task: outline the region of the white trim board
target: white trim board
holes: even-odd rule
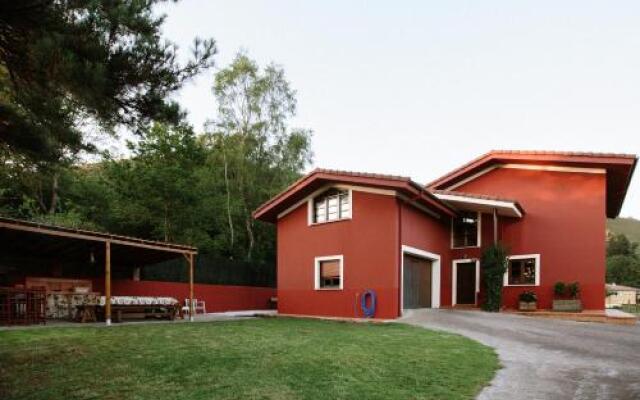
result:
[[[524,164],[508,163],[506,164],[497,164],[486,168],[466,178],[461,181],[447,187],[446,190],[453,190],[467,183],[476,179],[497,168],[518,169],[527,170],[550,171],[555,172],[578,173],[605,174],[606,170],[602,168],[571,167],[550,164],[548,165]]]
[[[437,198],[443,201],[447,201],[463,203],[470,204],[481,205],[491,207],[497,207],[511,210],[516,216],[521,218],[523,215],[513,202],[496,200],[482,199],[459,195],[433,193]]]
[[[314,258],[314,290],[321,291],[330,291],[343,290],[344,286],[344,259],[343,255],[333,255],[329,256],[320,256]],[[339,260],[340,284],[339,288],[320,288],[319,276],[320,262],[325,261],[330,261],[333,260]]]
[[[456,259],[452,261],[452,306],[455,306],[457,303],[457,264],[475,262],[475,299],[474,304],[477,305],[478,303],[478,294],[480,290],[480,259],[467,259]]]
[[[540,260],[541,258],[540,254],[526,254],[522,255],[514,255],[506,257],[509,260],[528,259],[532,258],[535,259],[535,284],[524,284],[512,285],[508,284],[508,275],[509,271],[508,268],[508,264],[504,275],[503,282],[503,287],[529,287],[540,286],[540,274],[541,264]]]
[[[401,252],[400,279],[399,285],[400,296],[400,304],[401,316],[404,312],[404,287],[403,283],[404,277],[404,255],[406,254],[432,261],[431,293],[431,308],[439,308],[440,306],[441,269],[441,259],[440,255],[406,245],[401,245]]]

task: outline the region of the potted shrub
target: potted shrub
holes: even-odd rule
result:
[[[579,298],[580,290],[579,283],[577,282],[566,284],[562,282],[557,282],[554,286],[554,290],[553,311],[571,312],[582,312],[582,304]]]
[[[535,311],[537,308],[537,296],[535,292],[529,290],[522,292],[519,296],[519,311]]]

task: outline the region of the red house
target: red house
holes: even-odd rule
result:
[[[615,218],[619,213],[637,161],[635,155],[562,152],[514,151],[491,151],[425,186],[418,184],[406,177],[316,169],[261,206],[254,214],[256,219],[277,224],[278,280],[278,309],[280,313],[345,317],[361,316],[360,300],[364,290],[373,289],[377,296],[376,318],[397,318],[407,308],[478,305],[482,298],[479,259],[484,248],[498,240],[509,246],[510,256],[503,291],[505,308],[516,308],[518,294],[527,289],[538,293],[538,308],[551,308],[554,284],[559,281],[580,283],[584,309],[605,309],[605,247],[606,217]]]

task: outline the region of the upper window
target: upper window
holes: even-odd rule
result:
[[[479,213],[473,212],[464,212],[452,220],[452,245],[455,248],[470,247],[477,247],[480,245],[479,240]]]
[[[511,286],[537,286],[539,283],[539,255],[528,255],[526,256],[513,256],[509,257],[508,266],[506,273],[506,280],[505,284]]]
[[[333,221],[352,217],[351,216],[351,207],[350,194],[349,190],[336,189],[334,188],[325,192],[313,199],[313,223],[319,223]]]
[[[342,276],[343,272],[342,261],[343,260],[342,256],[330,256],[326,257],[318,257],[315,261],[315,289],[342,289],[343,285],[343,280]]]

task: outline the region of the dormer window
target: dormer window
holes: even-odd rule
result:
[[[452,220],[452,247],[455,248],[476,247],[480,247],[480,230],[479,213],[473,212],[464,212]]]
[[[312,223],[321,223],[351,218],[351,196],[349,190],[333,188],[324,192],[313,199],[312,206]]]

